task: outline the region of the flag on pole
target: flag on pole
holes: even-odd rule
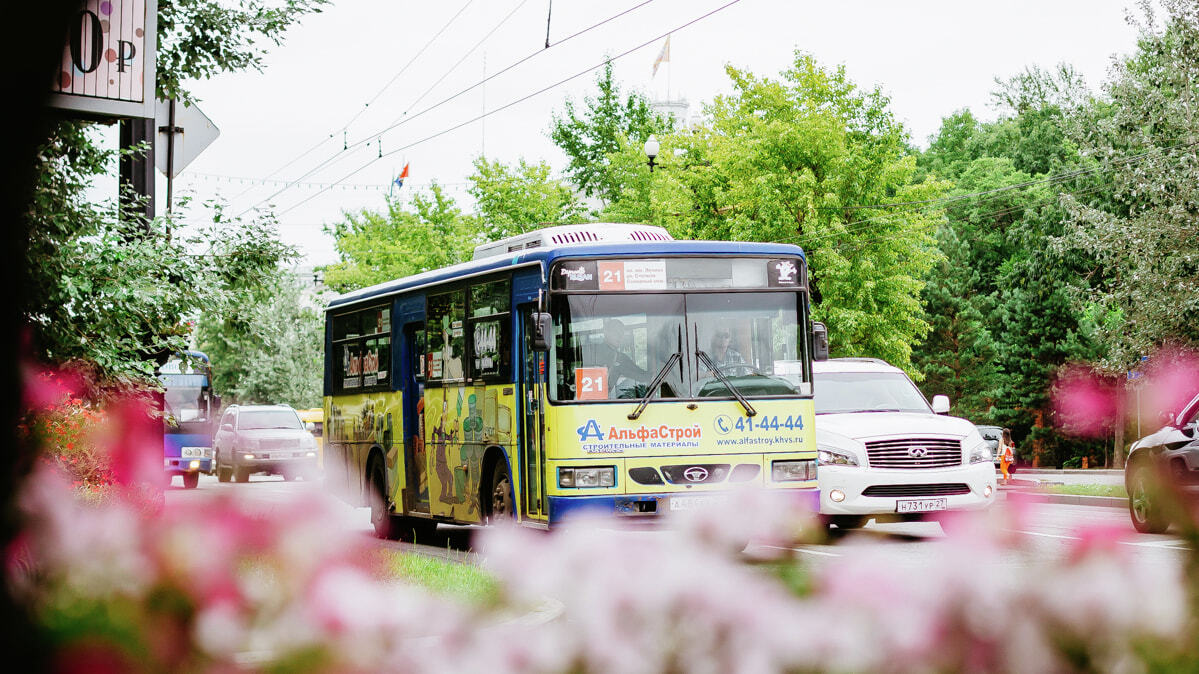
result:
[[[655,75],[661,63],[670,61],[670,35],[668,35],[653,65],[653,72],[651,77]]]
[[[409,164],[406,163],[400,175],[394,181],[396,187],[402,187],[403,180],[407,178],[409,174]]]

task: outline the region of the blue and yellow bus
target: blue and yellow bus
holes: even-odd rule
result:
[[[799,247],[783,244],[677,241],[657,226],[594,224],[551,227],[478,247],[475,260],[347,293],[327,306],[325,378],[325,464],[327,484],[354,505],[369,505],[378,535],[405,538],[427,532],[437,523],[487,523],[506,517],[531,526],[549,527],[581,511],[599,512],[622,518],[650,519],[666,511],[701,507],[723,500],[736,485],[760,485],[816,506],[816,454],[812,392],[812,332],[805,255]]]
[[[159,378],[164,387],[163,400],[164,424],[164,466],[168,483],[176,475],[181,475],[186,489],[198,486],[200,473],[210,473],[212,469],[214,423],[220,413],[220,399],[213,394],[210,362],[207,355],[198,351],[186,351],[179,357],[170,358],[160,369]]]

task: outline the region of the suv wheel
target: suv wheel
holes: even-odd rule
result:
[[[1157,477],[1150,462],[1142,461],[1133,467],[1129,484],[1129,511],[1135,529],[1140,533],[1159,534],[1165,532],[1169,525],[1167,518],[1163,515],[1157,491],[1160,487]]]

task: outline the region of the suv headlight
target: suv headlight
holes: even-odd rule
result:
[[[594,487],[612,487],[615,483],[615,468],[611,466],[604,467],[587,467],[583,468],[569,467],[559,467],[559,486],[565,488]]]
[[[857,457],[849,453],[828,448],[818,447],[817,457],[819,465],[829,465],[858,466],[859,464]]]
[[[772,461],[772,480],[776,482],[813,480],[817,477],[816,463],[813,459],[802,460]]]
[[[985,439],[972,447],[968,454],[970,464],[982,463],[985,462],[989,463],[994,461],[991,450]]]

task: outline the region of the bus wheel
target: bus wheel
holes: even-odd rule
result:
[[[491,503],[489,515],[490,523],[494,524],[503,521],[513,521],[514,513],[511,482],[509,478],[507,467],[505,461],[501,460],[496,463],[493,471],[491,495]]]
[[[385,474],[381,462],[376,460],[371,463],[369,498],[371,513],[371,522],[377,538],[388,540],[395,540],[400,533],[388,506],[385,491]]]
[[[199,478],[199,472],[188,472],[183,475],[183,486],[188,489],[193,489],[198,486]]]

